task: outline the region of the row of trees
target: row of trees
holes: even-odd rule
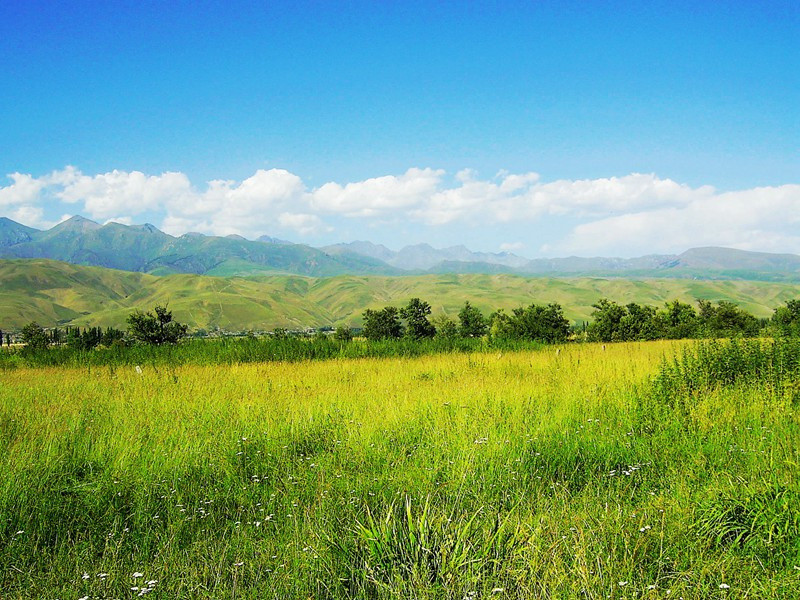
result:
[[[559,303],[514,308],[510,313],[500,309],[487,317],[467,301],[454,319],[444,315],[431,318],[432,309],[429,303],[413,297],[405,307],[387,306],[378,310],[364,310],[362,335],[369,341],[405,338],[415,340],[437,337],[450,338],[480,338],[488,335],[495,341],[537,341],[547,343],[563,342],[573,337],[602,342],[707,337],[757,336],[768,326],[775,335],[800,335],[800,300],[791,300],[775,310],[771,319],[760,320],[731,302],[720,301],[715,304],[704,300],[699,300],[697,308],[677,300],[666,303],[662,309],[635,303],[623,305],[604,298],[595,303],[591,323],[575,328],[571,327]],[[29,348],[45,348],[52,344],[63,344],[79,350],[87,350],[95,347],[134,343],[157,345],[176,343],[187,334],[187,326],[174,320],[171,312],[162,306],[156,306],[153,312],[134,311],[127,319],[127,330],[93,328],[44,331],[37,323],[26,324],[21,333],[21,341]],[[354,333],[347,327],[338,327],[332,336],[335,340],[346,342],[352,339]],[[275,330],[274,337],[288,336],[285,330]]]
[[[622,305],[604,298],[593,305],[592,321],[581,328],[572,328],[558,303],[543,305],[534,304],[514,309],[509,313],[499,310],[486,317],[467,301],[459,312],[457,322],[443,315],[430,319],[431,309],[429,303],[413,297],[406,307],[399,308],[388,306],[378,310],[367,309],[363,314],[363,336],[369,340],[408,338],[419,339],[437,336],[448,337],[481,337],[488,334],[494,340],[525,340],[556,343],[565,341],[573,336],[601,342],[710,337],[758,336],[767,325],[777,335],[800,335],[800,300],[791,300],[777,309],[771,320],[760,320],[730,301],[720,301],[715,304],[701,299],[696,309],[691,305],[676,300],[665,304],[663,309],[632,303]]]
[[[715,305],[709,301],[703,300],[698,301],[698,309],[676,300],[665,304],[664,308],[659,310],[651,306],[630,303],[624,306],[606,299],[602,299],[594,305],[593,321],[587,326],[587,338],[591,341],[624,341],[710,337],[756,336],[760,333],[764,324],[754,316],[728,301],[720,301]],[[776,316],[780,310],[783,315],[783,307],[776,310]]]
[[[153,312],[135,311],[127,317],[128,326],[126,332],[109,326],[104,331],[101,327],[54,329],[46,331],[36,322],[29,323],[21,330],[20,339],[27,349],[42,349],[52,345],[65,345],[76,350],[89,350],[99,346],[124,345],[130,343],[139,343],[157,345],[175,343],[187,335],[188,326],[174,320],[171,312],[162,306],[156,306]]]

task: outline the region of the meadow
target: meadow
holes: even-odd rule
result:
[[[618,344],[572,344],[535,350],[444,353],[426,356],[228,364],[150,364],[6,369],[0,377],[0,596],[4,598],[458,598],[795,598],[800,587],[800,399],[798,343],[753,341],[732,343],[660,341]]]

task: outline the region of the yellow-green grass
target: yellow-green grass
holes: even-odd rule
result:
[[[0,260],[0,329],[18,328],[34,320],[47,327],[62,324],[124,327],[128,315],[135,309],[150,310],[157,304],[167,304],[177,319],[195,328],[219,327],[229,330],[295,328],[331,325],[359,325],[364,309],[405,305],[411,297],[419,297],[430,303],[435,314],[447,314],[454,318],[466,299],[486,313],[499,309],[509,310],[531,304],[560,303],[570,321],[590,320],[594,304],[603,296],[621,303],[635,302],[659,307],[675,299],[694,304],[697,299],[733,301],[758,317],[770,317],[775,308],[800,295],[799,284],[743,281],[717,281],[684,279],[564,278],[526,277],[511,275],[437,275],[394,277],[339,276],[325,279],[286,275],[247,278],[186,275],[157,276],[93,267],[84,267],[42,259],[28,260]]]
[[[799,414],[790,402],[753,387],[720,389],[694,398],[685,412],[673,414],[650,395],[649,380],[682,341],[628,344],[572,345],[535,352],[444,355],[415,358],[163,368],[19,369],[3,373],[0,396],[0,596],[4,598],[134,598],[144,586],[159,598],[410,598],[792,598],[800,586],[800,559],[784,533],[797,508],[766,503],[775,516],[738,541],[727,532],[763,498],[797,499]]]

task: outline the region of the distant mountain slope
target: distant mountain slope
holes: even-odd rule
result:
[[[706,281],[686,279],[561,278],[527,277],[504,274],[429,275],[396,277],[370,276],[305,277],[292,275],[226,278],[179,274],[160,277],[151,275],[39,259],[33,260],[0,260],[0,329],[18,328],[33,320],[50,327],[56,324],[123,326],[132,309],[150,310],[157,304],[168,304],[177,318],[195,328],[220,327],[227,330],[267,329],[345,324],[360,325],[362,311],[387,305],[401,306],[414,296],[429,301],[435,314],[444,312],[454,317],[466,299],[487,313],[500,308],[508,310],[532,303],[560,302],[570,320],[586,320],[592,315],[592,304],[604,296],[625,304],[632,301],[657,306],[674,299],[694,303],[697,299],[730,300],[761,317],[771,316],[773,309],[790,299],[800,298],[800,284],[741,281]]]
[[[382,245],[377,245],[370,242],[358,241],[355,242],[324,247],[324,251],[332,253],[347,252],[354,253],[375,258],[400,269],[411,271],[439,270],[439,265],[445,263],[443,269],[447,270],[449,264],[457,262],[501,265],[510,269],[518,269],[524,267],[529,260],[506,252],[496,253],[473,252],[462,245],[438,249],[434,248],[428,244],[419,244],[407,246],[396,252],[389,249]]]
[[[0,217],[0,248],[10,246],[27,242],[31,240],[38,230],[20,224],[5,217]]]
[[[318,276],[328,276],[350,272],[385,274],[397,273],[396,269],[374,259],[353,254],[335,257],[305,245],[247,240],[239,236],[218,237],[192,233],[175,238],[148,224],[133,226],[110,223],[103,226],[77,215],[46,231],[39,231],[19,225],[7,219],[0,224],[0,258],[46,258],[79,264],[158,274],[181,273],[228,275],[247,275],[267,273],[293,273]]]
[[[254,241],[235,235],[221,237],[190,233],[177,237],[166,234],[150,224],[128,226],[116,223],[100,224],[76,215],[46,231],[40,231],[0,217],[0,258],[45,258],[79,264],[163,275],[178,273],[202,274],[225,277],[285,274],[324,277],[346,274],[361,275],[405,275],[463,273],[502,273],[559,277],[591,276],[700,278],[800,282],[800,255],[772,254],[720,248],[693,248],[679,255],[651,255],[633,258],[571,257],[530,260],[510,253],[473,252],[461,245],[438,249],[426,244],[409,245],[396,252],[381,245],[363,241],[328,246],[321,249],[264,236]]]
[[[760,272],[777,271],[788,273],[800,273],[800,256],[791,254],[777,254],[739,250],[719,247],[703,247],[688,250],[677,257],[673,267],[678,268],[682,267],[696,269],[754,271]]]

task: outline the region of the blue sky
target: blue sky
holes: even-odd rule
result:
[[[424,240],[438,246],[463,243],[476,250],[510,249],[527,256],[575,254],[636,255],[712,244],[771,251],[800,251],[800,5],[796,2],[272,2],[268,3],[150,2],[0,2],[0,162],[0,213],[40,228],[76,212],[99,221],[152,222],[170,232],[267,234],[315,245],[366,238],[395,248]]]

